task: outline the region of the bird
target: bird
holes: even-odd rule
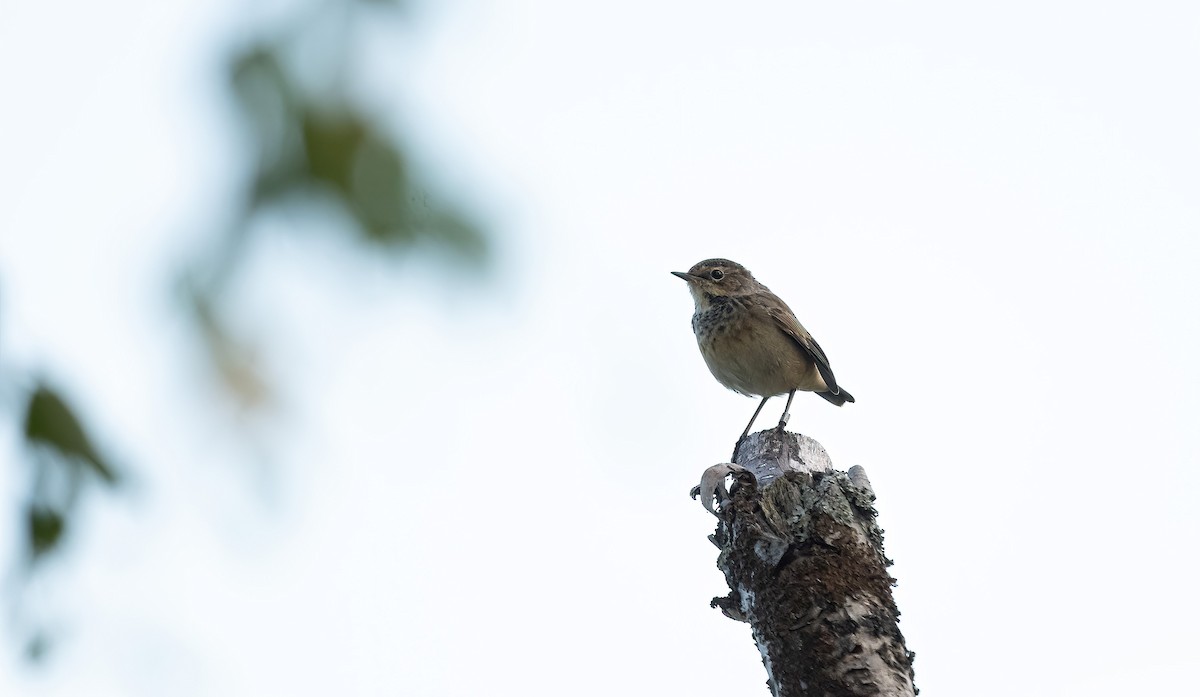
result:
[[[855,402],[854,397],[838,384],[826,354],[784,301],[755,279],[749,270],[737,263],[726,259],[714,258],[696,263],[688,272],[670,272],[687,283],[695,304],[692,326],[701,354],[711,373],[724,386],[745,396],[756,396],[762,399],[738,441],[740,446],[768,400],[773,396],[787,394],[787,402],[777,428],[781,433],[790,418],[790,406],[796,391],[811,391],[836,406]]]

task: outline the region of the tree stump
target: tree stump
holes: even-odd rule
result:
[[[710,467],[694,492],[719,521],[711,540],[720,550],[718,565],[729,584],[730,594],[711,602],[727,616],[750,624],[768,675],[768,684],[774,697],[820,696],[835,697],[868,695],[911,696],[917,693],[913,683],[912,654],[905,646],[891,589],[895,581],[886,570],[891,564],[883,552],[883,532],[875,523],[874,494],[861,466],[852,468],[849,473],[835,471],[821,444],[802,435],[771,430],[750,435],[736,450],[735,462]],[[728,492],[724,485],[727,475],[735,479]]]

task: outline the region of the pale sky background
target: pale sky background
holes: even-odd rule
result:
[[[30,595],[60,641],[45,666],[24,664],[6,626],[0,695],[766,695],[765,675],[748,629],[707,606],[726,589],[707,538],[715,521],[686,495],[705,467],[724,460],[756,403],[721,388],[706,371],[690,331],[691,298],[671,272],[716,255],[737,260],[791,304],[859,402],[838,410],[810,395],[797,396],[791,427],[823,442],[839,469],[864,465],[875,489],[921,695],[1173,695],[1194,684],[1200,610],[1196,604],[1200,398],[1200,127],[1200,6],[1190,2],[822,3],[456,1],[418,11],[402,31],[366,31],[360,88],[430,160],[445,187],[484,215],[500,247],[492,276],[470,284],[419,257],[392,266],[282,233],[264,237],[238,315],[265,341],[286,400],[252,458],[214,407],[170,295],[170,275],[221,221],[239,156],[220,71],[231,39],[283,5],[122,0],[107,3],[0,4],[0,357],[7,368],[43,369],[64,384],[137,486],[90,502],[66,553]],[[0,428],[4,569],[16,553],[22,468],[11,415]],[[773,400],[759,423],[770,427],[783,405]]]

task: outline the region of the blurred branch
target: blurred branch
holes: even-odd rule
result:
[[[273,393],[262,375],[259,349],[233,329],[227,309],[236,305],[231,288],[241,272],[261,213],[297,206],[330,205],[343,213],[353,234],[335,225],[318,229],[351,241],[365,256],[384,252],[405,253],[421,245],[442,250],[469,270],[483,269],[489,259],[489,243],[480,226],[458,207],[439,197],[418,172],[402,141],[389,130],[387,120],[350,98],[345,88],[356,39],[353,21],[327,22],[330,15],[347,21],[362,6],[398,14],[406,3],[391,0],[334,0],[300,8],[267,29],[262,38],[231,56],[227,78],[252,153],[242,189],[229,203],[231,226],[213,234],[202,254],[182,272],[185,310],[224,390],[246,410],[260,409]],[[23,413],[24,438],[34,474],[24,510],[24,545],[30,571],[62,546],[77,518],[77,502],[89,483],[112,489],[122,478],[95,445],[81,419],[58,391],[39,381],[29,394]],[[302,37],[319,32],[325,41],[318,52],[293,50]],[[39,630],[28,643],[27,656],[37,659],[51,644]],[[314,74],[339,76],[317,89]]]
[[[327,22],[330,12],[350,13],[355,2],[323,4],[310,13],[296,16],[274,35],[237,52],[230,63],[229,82],[254,157],[231,234],[214,236],[214,251],[185,273],[191,314],[214,369],[242,406],[262,405],[271,389],[250,357],[259,354],[245,337],[236,336],[226,315],[224,298],[256,228],[254,222],[261,213],[318,202],[343,212],[362,253],[403,252],[421,244],[448,251],[451,259],[477,269],[486,264],[490,248],[481,228],[457,207],[438,198],[416,170],[401,141],[390,133],[384,120],[348,97],[342,83],[313,88],[317,80],[297,65],[295,45],[316,28],[324,30],[321,54],[327,64],[311,71],[324,75],[342,72],[331,67],[346,64],[354,41],[352,22]],[[341,236],[343,231],[331,226],[318,231]],[[387,3],[393,11],[402,3]]]

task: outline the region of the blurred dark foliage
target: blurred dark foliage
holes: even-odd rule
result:
[[[82,486],[90,480],[109,486],[117,484],[118,478],[114,470],[99,454],[72,410],[55,391],[45,385],[38,385],[30,396],[25,410],[24,437],[36,466],[31,496],[26,509],[26,527],[27,551],[30,563],[35,563],[44,555],[57,549]]]
[[[328,195],[352,218],[361,241],[384,248],[403,248],[422,241],[445,246],[466,261],[481,262],[486,254],[485,241],[478,228],[447,205],[431,202],[427,187],[415,178],[401,144],[388,134],[382,123],[343,99],[304,95],[284,67],[281,48],[268,43],[256,46],[236,58],[232,68],[232,86],[258,148],[258,163],[249,194],[247,217],[262,209],[318,194]]]
[[[23,522],[20,531],[23,549],[18,568],[28,578],[50,558],[62,552],[64,539],[78,517],[80,497],[91,486],[113,489],[123,482],[118,472],[94,444],[76,413],[59,391],[42,381],[36,381],[24,399],[20,414],[26,460],[31,468],[28,476],[29,488],[19,515],[13,517]],[[34,627],[25,641],[24,654],[29,660],[38,661],[46,655],[52,644],[50,635],[40,627]],[[22,617],[19,597],[16,618]]]
[[[399,18],[402,4],[385,0],[342,0],[303,7],[259,33],[260,38],[233,53],[227,78],[252,151],[242,195],[221,205],[231,210],[232,227],[212,234],[211,247],[181,273],[185,305],[198,339],[227,394],[243,408],[254,409],[264,404],[270,391],[249,341],[233,332],[223,310],[230,302],[232,281],[237,277],[259,214],[291,206],[319,204],[336,207],[348,222],[345,227],[328,226],[320,231],[346,239],[365,254],[402,253],[421,245],[442,249],[444,256],[471,269],[483,269],[488,259],[488,243],[479,226],[453,206],[437,198],[422,180],[402,142],[388,130],[385,120],[351,99],[337,83],[314,89],[295,57],[295,44],[316,29],[326,31],[321,60],[334,62],[340,75],[352,74],[351,53],[355,33],[353,21],[336,21],[333,39],[328,36],[331,15],[343,20],[369,5],[374,19],[383,11]],[[50,557],[60,552],[77,521],[80,498],[91,488],[116,489],[123,478],[97,448],[84,420],[56,388],[18,373],[16,383],[29,385],[22,418],[27,457],[33,468],[24,511],[23,566],[28,578]],[[35,627],[25,642],[25,655],[32,660],[43,658],[52,643],[45,632]],[[312,70],[311,53],[303,64]]]

